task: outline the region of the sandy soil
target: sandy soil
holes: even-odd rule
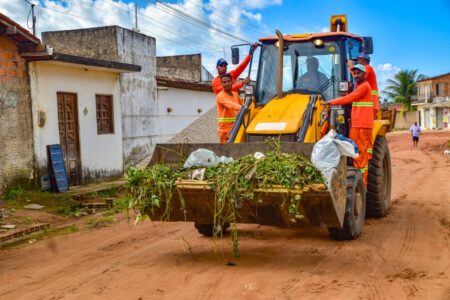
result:
[[[228,241],[214,244],[210,239],[198,235],[191,223],[144,223],[135,227],[124,221],[116,225],[91,231],[84,231],[0,252],[0,299],[301,299],[450,299],[450,157],[442,154],[450,135],[449,131],[425,133],[418,149],[413,149],[408,135],[404,133],[392,133],[389,138],[393,167],[393,204],[389,215],[383,219],[371,219],[366,221],[364,232],[358,240],[342,242],[330,240],[325,228],[285,229],[254,225],[240,225],[240,259],[232,258]]]

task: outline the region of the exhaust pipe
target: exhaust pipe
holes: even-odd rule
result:
[[[276,33],[278,37],[278,73],[277,92],[277,96],[278,98],[282,98],[282,94],[283,80],[282,76],[283,74],[283,60],[284,42],[282,33],[278,30],[276,30]]]

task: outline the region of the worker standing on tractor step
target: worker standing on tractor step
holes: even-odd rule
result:
[[[251,50],[249,54],[245,58],[235,69],[229,72],[232,77],[232,90],[237,91],[243,87],[243,85],[250,82],[250,78],[248,76],[243,80],[239,82],[235,83],[236,80],[241,74],[245,69],[251,60],[252,54],[259,44],[256,43],[251,45]],[[216,96],[223,90],[221,79],[222,75],[227,73],[227,67],[228,63],[224,58],[220,58],[216,64],[216,68],[218,72],[218,76],[215,77],[212,81],[212,87],[213,91]]]
[[[224,144],[228,141],[228,136],[233,127],[237,115],[242,106],[242,102],[237,92],[233,91],[233,85],[232,74],[226,73],[220,77],[223,90],[217,95],[216,100],[218,115],[218,132],[220,143]]]
[[[380,111],[379,100],[379,96],[378,89],[377,80],[375,72],[373,68],[370,64],[370,57],[369,55],[361,52],[357,58],[356,63],[364,66],[366,71],[366,79],[369,83],[372,89],[373,100],[374,106],[374,113],[375,119],[381,119],[379,116]],[[348,66],[351,70],[352,69],[354,65],[353,61],[349,59],[348,62]]]
[[[321,101],[322,105],[337,105],[352,104],[351,123],[349,138],[355,141],[359,149],[359,156],[354,159],[354,166],[361,171],[366,187],[368,180],[368,171],[369,151],[371,154],[372,146],[372,132],[374,116],[373,111],[374,104],[372,94],[372,89],[368,81],[366,81],[365,74],[366,70],[364,66],[360,64],[356,64],[351,70],[357,84],[356,89],[348,95],[335,99],[327,101]]]

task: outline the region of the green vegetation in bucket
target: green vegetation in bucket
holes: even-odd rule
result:
[[[259,201],[255,196],[255,190],[260,188],[265,189],[270,189],[277,185],[289,189],[301,189],[309,185],[325,183],[321,173],[315,168],[307,157],[299,154],[287,154],[281,152],[279,141],[271,141],[272,150],[265,153],[262,158],[256,158],[253,154],[242,157],[228,164],[220,164],[214,167],[206,168],[205,177],[215,194],[214,228],[225,228],[227,224],[231,224],[231,237],[233,244],[233,256],[239,256],[238,247],[238,232],[236,223],[237,217],[236,209],[241,206],[243,201]],[[184,178],[193,170],[165,165],[155,165],[143,170],[138,170],[133,168],[128,171],[129,183],[128,183],[132,196],[129,207],[137,211],[135,222],[141,221],[146,213],[158,209],[164,209],[162,220],[168,220],[170,216],[171,202],[173,195],[177,191],[175,181]],[[295,220],[303,217],[299,212],[299,205],[302,197],[298,194],[294,194],[283,199],[289,207],[289,212]],[[222,236],[222,230],[213,233],[215,237]],[[181,206],[184,207],[184,202],[180,193]]]

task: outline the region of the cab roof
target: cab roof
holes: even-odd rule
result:
[[[293,41],[291,42],[300,41],[305,41],[320,38],[339,36],[351,37],[352,38],[363,39],[361,36],[354,34],[346,32],[334,32],[314,33],[292,34],[283,36],[283,40],[286,41]],[[267,37],[263,37],[258,40],[261,42],[277,41],[279,37],[275,36],[269,36]]]

